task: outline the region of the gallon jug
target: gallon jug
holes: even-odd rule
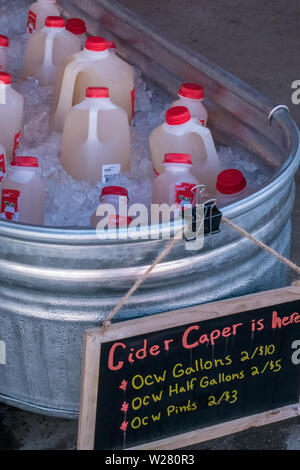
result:
[[[32,34],[34,31],[42,29],[44,27],[45,21],[48,16],[60,16],[60,11],[56,3],[56,0],[37,0],[37,2],[33,3],[30,7],[28,15],[27,28],[29,34]]]
[[[22,123],[23,118],[24,100],[23,96],[14,90],[11,86],[11,78],[9,74],[5,72],[0,72],[0,141],[5,149],[7,159],[10,161],[13,157],[18,146],[21,133]]]
[[[163,162],[165,153],[185,153],[190,154],[193,164],[191,171],[200,183],[206,186],[209,192],[215,193],[217,175],[221,172],[221,167],[211,133],[208,128],[204,127],[193,118],[192,119],[189,110],[185,107],[178,106],[169,109],[166,113],[166,122],[155,129],[150,136],[150,147],[152,156],[154,172],[157,175],[163,172]]]
[[[191,205],[195,199],[196,190],[192,191],[199,183],[196,177],[191,172],[192,164],[191,155],[179,153],[170,153],[165,155],[163,163],[164,168],[164,172],[157,177],[153,183],[152,196],[152,200],[153,204],[161,204],[165,203],[171,206],[175,204],[182,209],[186,205]]]
[[[15,157],[10,164],[7,176],[4,181],[2,186],[1,209],[1,218],[26,224],[39,225],[43,225],[44,221],[45,201],[45,185],[40,175],[39,167],[37,158],[31,157]]]
[[[131,122],[134,111],[134,75],[132,67],[115,54],[110,54],[108,49],[106,39],[98,37],[91,37],[87,39],[84,50],[68,57],[59,66],[55,82],[53,100],[50,123],[52,128],[58,132],[62,132],[64,124],[67,114],[73,106],[81,102],[85,97],[86,88],[91,87],[108,87],[111,100],[127,112],[129,122]]]
[[[216,195],[217,207],[221,208],[230,204],[234,203],[250,194],[250,192],[243,174],[239,170],[233,169],[227,169],[220,173],[217,178],[217,183],[216,185],[217,191]]]
[[[67,21],[66,25],[66,29],[77,37],[80,40],[81,50],[84,46],[87,38],[86,31],[87,31],[85,22],[82,19],[78,18],[71,18]]]
[[[3,35],[0,35],[0,71],[7,71],[8,67],[8,63],[9,61],[8,56],[9,38]]]
[[[192,117],[198,120],[203,126],[207,125],[208,114],[206,109],[202,103],[204,99],[204,90],[202,86],[195,84],[190,83],[186,83],[181,86],[178,92],[179,99],[174,102],[170,107],[180,106],[184,106],[188,108]]]
[[[89,87],[86,91],[86,99],[72,108],[67,117],[64,128],[62,144],[61,164],[72,177],[78,180],[84,180],[94,183],[100,181],[107,183],[117,174],[130,171],[131,163],[131,146],[130,131],[126,112],[110,100],[108,88],[100,87]]]
[[[54,84],[57,66],[68,56],[76,52],[80,51],[80,40],[74,35],[65,30],[65,22],[63,18],[51,16],[46,18],[45,27],[30,36],[26,46],[24,68],[24,78],[26,79],[30,76],[38,80],[40,86],[49,86]]]
[[[119,214],[120,210],[120,203],[123,198],[127,199],[127,205],[129,201],[128,193],[127,189],[119,186],[108,186],[103,188],[100,197],[100,204],[108,204],[114,207],[115,211],[115,214],[107,214],[106,218],[107,222],[107,227],[112,228],[124,226],[128,226],[133,219],[127,216]],[[97,209],[91,218],[91,227],[96,228],[99,223],[105,216],[97,215],[98,211],[98,207]],[[105,228],[103,226],[102,230]]]

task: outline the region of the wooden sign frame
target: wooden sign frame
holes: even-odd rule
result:
[[[84,338],[84,349],[80,411],[78,435],[78,450],[93,450],[94,445],[99,379],[101,385],[101,378],[99,374],[101,344],[140,335],[151,333],[162,330],[235,314],[261,308],[300,300],[300,283],[295,283],[289,287],[230,299],[176,310],[169,312],[113,324],[104,330],[100,327],[86,331]],[[203,442],[256,427],[299,416],[300,412],[300,396],[297,403],[276,409],[188,432],[126,449],[130,450],[168,450],[177,449]]]

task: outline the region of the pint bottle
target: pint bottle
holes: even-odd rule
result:
[[[7,159],[8,161],[12,160],[19,143],[21,132],[23,116],[24,102],[24,97],[14,90],[11,85],[11,78],[9,74],[5,72],[0,72],[0,142],[3,146],[5,150]]]
[[[86,24],[82,19],[78,18],[71,18],[67,21],[66,25],[66,29],[77,37],[80,41],[80,48],[81,50],[84,46],[87,38],[86,32],[87,32]]]
[[[60,16],[60,11],[56,2],[56,0],[38,0],[30,6],[28,16],[27,25],[27,29],[30,35],[35,31],[44,28],[45,21],[48,16]]]
[[[197,178],[191,173],[192,163],[190,154],[170,153],[165,155],[163,163],[164,168],[164,172],[159,175],[155,180],[153,184],[152,199],[153,204],[168,204],[170,207],[174,205],[182,208],[186,205],[192,205],[195,197],[196,191],[195,187],[199,184]]]
[[[181,86],[178,92],[179,99],[174,102],[170,107],[179,106],[184,106],[188,108],[190,112],[192,118],[197,119],[203,126],[207,125],[208,114],[206,109],[203,104],[204,96],[204,90],[202,86],[197,84],[190,83],[186,83]]]
[[[100,205],[107,204],[111,205],[114,209],[114,213],[107,213],[105,223],[108,228],[112,228],[128,226],[131,222],[133,218],[120,214],[120,203],[123,198],[127,199],[127,205],[129,201],[128,193],[127,189],[119,186],[108,186],[103,188],[100,197]],[[91,218],[91,227],[96,228],[100,221],[103,220],[104,216],[97,215],[98,209],[97,209]]]
[[[31,157],[15,157],[10,165],[7,176],[3,182],[1,196],[1,218],[7,220],[33,225],[43,225],[44,221],[45,203],[45,184],[41,177],[37,158]]]
[[[222,208],[239,200],[245,197],[250,194],[250,190],[247,186],[247,182],[242,172],[238,170],[234,169],[227,169],[222,172],[218,175],[217,180],[216,188],[217,190],[216,195],[217,207]]]

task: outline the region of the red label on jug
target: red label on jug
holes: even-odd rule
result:
[[[1,156],[0,154],[0,182],[1,182],[3,178],[4,178],[6,173],[5,156],[3,153]]]
[[[155,177],[159,176],[159,174],[156,169],[154,165],[153,166],[153,172],[154,170]]]
[[[131,95],[132,111],[132,119],[134,118],[135,110],[135,88],[133,88],[133,90],[131,91]]]
[[[34,12],[30,10],[28,16],[27,29],[29,33],[30,34],[31,34],[35,31],[36,27],[36,24],[37,16]]]
[[[15,157],[15,152],[18,147],[20,142],[21,132],[21,131],[15,135],[14,142],[13,153]]]
[[[129,226],[133,219],[134,218],[123,216],[115,215],[111,214],[110,216],[109,214],[108,224],[108,228],[125,227]]]
[[[194,200],[195,196],[195,195],[192,191],[192,189],[197,185],[193,184],[185,183],[181,183],[180,185],[176,185],[175,188],[175,197],[176,203],[177,203],[182,207],[187,204],[192,204]]]
[[[6,189],[2,191],[1,217],[7,220],[14,221],[18,221],[19,219],[19,207],[20,191],[14,190],[8,190]]]
[[[199,121],[204,128],[206,126],[205,121],[206,120],[199,119]]]

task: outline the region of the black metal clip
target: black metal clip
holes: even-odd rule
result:
[[[203,231],[205,236],[211,235],[220,232],[220,227],[222,219],[222,212],[217,208],[215,199],[211,199],[207,200],[203,203],[203,214],[201,217],[201,221],[197,222],[197,208],[200,204],[201,196],[205,191],[206,188],[205,185],[198,185],[192,188],[192,192],[195,195],[191,212],[190,223],[192,226],[192,233],[195,234],[199,228],[199,222],[202,224],[204,223]],[[182,212],[182,217],[185,218],[184,211]],[[187,238],[185,235],[185,239],[189,241]]]

